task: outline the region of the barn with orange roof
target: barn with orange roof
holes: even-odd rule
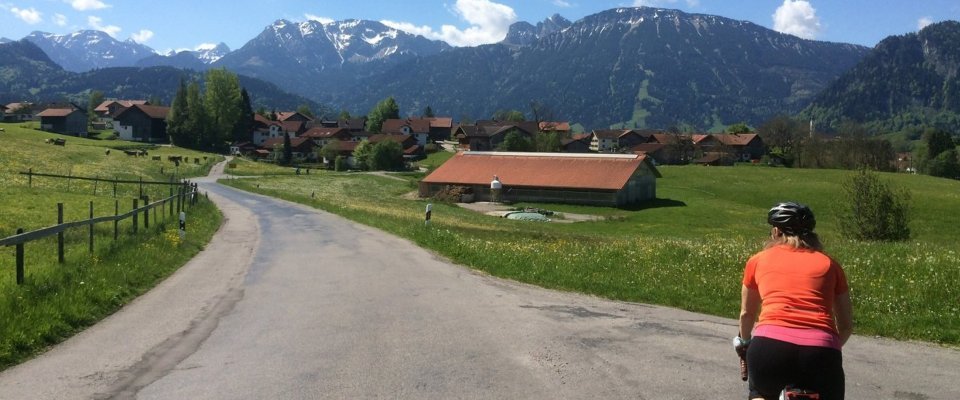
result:
[[[429,198],[449,187],[469,187],[477,201],[487,201],[491,199],[490,183],[496,175],[502,185],[500,200],[507,202],[546,202],[610,206],[627,206],[656,198],[656,179],[662,175],[644,154],[589,154],[555,153],[468,152],[460,152],[419,182],[419,196]]]

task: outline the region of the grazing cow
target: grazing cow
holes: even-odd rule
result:
[[[139,154],[139,150],[123,150],[126,155],[131,156],[138,156]]]
[[[54,139],[53,142],[54,145],[65,146],[65,144],[66,140],[64,139],[56,138],[58,139]]]
[[[177,162],[182,161],[182,156],[168,156],[168,160],[170,161]]]
[[[152,160],[155,161],[159,161],[161,160],[161,156],[152,156]]]
[[[110,149],[106,149],[105,151],[105,155],[109,156],[110,154]]]

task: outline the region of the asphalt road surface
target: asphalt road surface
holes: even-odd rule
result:
[[[156,288],[108,318],[35,359],[0,373],[0,399],[663,399],[744,399],[746,395],[730,340],[736,331],[736,321],[660,307],[604,300],[588,296],[552,291],[487,276],[451,263],[404,240],[321,211],[205,182],[200,185],[222,208],[227,221],[204,252]],[[952,399],[960,397],[960,351],[929,345],[855,336],[844,349],[848,399]]]

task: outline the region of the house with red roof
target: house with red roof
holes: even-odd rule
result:
[[[450,140],[453,130],[453,119],[449,117],[432,117],[428,118],[423,118],[430,121],[430,127],[429,140],[432,142]]]
[[[169,142],[169,137],[166,131],[166,119],[170,109],[169,107],[146,105],[137,104],[122,110],[113,116],[114,122],[114,129],[120,138],[124,140],[140,141],[145,142]]]
[[[286,134],[292,138],[300,136],[307,131],[308,122],[299,120],[297,118],[293,118],[286,121],[273,121],[260,115],[255,115],[254,120],[254,129],[252,138],[252,142],[261,147],[268,139],[281,138]]]
[[[474,151],[489,151],[496,150],[499,145],[503,142],[507,135],[515,133],[529,140],[533,141],[538,131],[538,124],[534,121],[515,122],[505,121],[484,120],[482,121],[477,121],[475,125],[467,125],[461,124],[455,129],[453,134],[455,138],[459,143],[459,148],[463,150]]]
[[[49,108],[37,114],[40,119],[40,129],[44,131],[62,134],[86,137],[87,133],[87,114],[78,108],[71,107],[69,108]]]
[[[507,202],[549,202],[609,206],[624,206],[638,203],[656,198],[656,178],[662,176],[646,156],[637,154],[583,154],[549,153],[483,152],[460,152],[419,182],[419,197],[430,197],[450,187],[465,187],[471,189],[478,201],[489,201],[491,197],[490,184],[495,175],[502,184],[500,199]]]
[[[540,121],[539,124],[539,131],[546,133],[558,133],[562,135],[562,137],[570,137],[572,133],[572,130],[569,122],[563,121]]]
[[[405,119],[388,119],[384,121],[380,132],[386,134],[408,135],[413,136],[420,146],[425,146],[429,140],[431,129],[431,121],[427,119],[411,118]]]
[[[291,152],[294,159],[300,159],[308,161],[317,161],[316,147],[312,139],[305,137],[294,137],[290,139]],[[283,153],[284,139],[281,135],[281,137],[267,139],[261,146],[262,149],[274,152]]]

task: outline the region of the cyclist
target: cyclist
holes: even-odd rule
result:
[[[739,323],[739,337],[734,340],[739,355],[745,353],[749,372],[749,399],[776,399],[785,386],[792,385],[817,392],[822,400],[844,399],[845,386],[841,349],[852,333],[852,308],[847,281],[842,267],[825,253],[815,230],[815,216],[808,206],[792,202],[783,202],[768,211],[768,222],[771,226],[770,237],[764,249],[749,259],[744,272]]]

